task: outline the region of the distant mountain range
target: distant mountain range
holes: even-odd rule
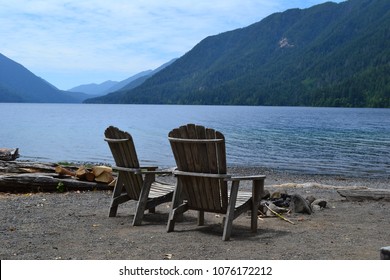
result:
[[[349,0],[338,4],[329,2],[306,9],[293,9],[273,14],[259,22],[247,27],[205,38],[190,51],[170,65],[135,87],[120,90],[105,96],[87,100],[88,103],[137,103],[170,104],[221,104],[299,106],[385,107],[390,107],[390,0]]]
[[[177,59],[173,59],[154,70],[149,70],[143,71],[137,74],[119,82],[113,81],[107,81],[100,84],[96,84],[94,83],[90,84],[82,85],[69,89],[68,91],[75,92],[82,92],[87,94],[99,96],[114,92],[119,90],[126,89],[130,89],[135,87],[143,83],[147,79],[167,66],[173,63]]]
[[[153,70],[148,70],[139,73],[122,81],[118,82],[119,81],[113,81],[109,80],[99,84],[94,83],[77,86],[70,89],[67,91],[76,92],[82,92],[91,95],[99,96],[107,94],[121,89],[128,84],[137,79],[141,77],[149,75],[152,71]]]
[[[261,21],[247,27],[208,37],[203,40],[179,59],[175,59],[154,70],[147,70],[120,82],[108,81],[101,84],[82,85],[66,91],[59,90],[18,63],[0,54],[0,102],[113,103],[159,104],[193,104],[293,106],[390,107],[390,0],[349,0],[338,4],[329,2],[306,9],[293,9],[271,15]]]
[[[99,84],[93,83],[80,85],[67,90],[73,92],[82,92],[91,95],[102,95],[109,92],[106,91],[108,90],[118,83],[119,82],[109,80]]]
[[[69,92],[60,90],[43,79],[37,76],[20,64],[12,60],[1,54],[0,55],[0,102],[23,102],[46,103],[80,103],[88,97],[86,94]]]
[[[67,91],[60,90],[50,83],[34,74],[22,65],[8,58],[0,53],[0,102],[12,102],[35,103],[82,103],[84,100],[114,92],[123,88],[130,89],[143,83],[144,81],[176,60],[174,59],[153,70],[147,70],[139,73],[131,77],[119,82],[113,81],[107,81],[100,84],[90,84],[77,86]]]

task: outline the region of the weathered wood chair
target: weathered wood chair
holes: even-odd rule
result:
[[[109,217],[114,217],[117,213],[118,205],[126,202],[130,200],[138,201],[135,214],[133,221],[133,226],[140,225],[145,211],[148,210],[153,214],[157,205],[171,201],[173,196],[174,186],[156,181],[155,174],[171,174],[171,172],[163,171],[158,171],[156,167],[140,167],[132,137],[129,133],[122,131],[115,127],[111,126],[105,130],[105,141],[107,141],[116,164],[113,169],[118,171],[118,175],[112,197],[109,213]]]
[[[222,240],[229,240],[231,233],[233,220],[243,213],[247,211],[251,210],[251,226],[252,232],[257,232],[257,216],[260,199],[260,197],[264,190],[265,175],[235,177],[227,174],[225,146],[225,141],[224,136],[219,132],[202,126],[191,124],[174,129],[168,133],[169,139],[177,166],[173,173],[177,178],[177,182],[167,227],[168,232],[173,231],[178,216],[188,210],[199,210],[198,225],[203,225],[204,221],[204,212],[208,212],[225,214]],[[238,191],[240,180],[252,180],[252,194]],[[231,191],[228,190],[228,182],[231,182]]]

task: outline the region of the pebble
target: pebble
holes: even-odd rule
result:
[[[316,205],[320,206],[320,208],[326,208],[327,204],[327,201],[324,199],[318,199],[314,200],[311,204],[312,208],[315,204]]]

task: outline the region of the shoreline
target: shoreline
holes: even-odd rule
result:
[[[259,173],[273,175],[277,174],[282,177],[288,177],[297,178],[301,177],[308,178],[312,177],[319,178],[326,180],[332,178],[342,181],[343,179],[359,181],[359,180],[368,182],[373,181],[379,181],[390,180],[390,172],[383,172],[375,174],[375,172],[370,173],[366,172],[360,174],[352,171],[349,171],[345,174],[335,172],[321,173],[309,172],[304,170],[300,170],[296,168],[284,169],[286,168],[276,168],[264,166],[232,164],[227,163],[228,173],[231,169],[231,173],[244,174],[250,174],[254,172]],[[25,157],[20,157],[15,161],[35,162],[39,162],[51,164],[68,165],[76,166],[85,165],[101,165],[112,166],[115,161],[106,162],[108,161],[72,161],[64,160],[52,161],[45,159],[40,160],[39,158],[33,157],[23,158]],[[140,158],[140,165],[157,166],[161,169],[172,169],[176,166],[168,165],[159,165],[152,161],[144,161]],[[333,169],[337,171],[337,168]]]
[[[378,189],[390,189],[390,178],[383,177],[376,177],[370,178],[363,176],[346,176],[327,174],[309,174],[285,171],[259,167],[231,167],[227,169],[230,174],[249,175],[263,174],[267,176],[265,180],[265,186],[278,186],[284,184],[310,184],[310,183],[318,185],[341,187],[362,187]]]
[[[222,241],[222,215],[206,213],[204,226],[196,226],[196,211],[186,212],[183,222],[178,223],[174,232],[166,233],[166,227],[170,204],[165,204],[156,208],[156,214],[146,213],[141,226],[132,227],[135,203],[129,202],[120,206],[117,217],[109,219],[108,214],[112,191],[85,191],[22,193],[0,193],[0,216],[3,222],[0,229],[2,233],[2,248],[0,258],[7,260],[61,259],[96,260],[124,259],[131,260],[162,260],[168,255],[174,260],[240,259],[299,260],[378,260],[380,248],[389,245],[388,233],[390,202],[381,200],[349,201],[339,195],[335,186],[364,186],[374,188],[388,187],[388,180],[377,180],[317,175],[299,175],[257,168],[230,167],[227,173],[236,175],[262,174],[266,175],[265,188],[271,192],[276,190],[299,195],[326,199],[328,205],[323,210],[314,212],[310,215],[298,213],[284,214],[294,225],[275,217],[259,217],[257,234],[251,233],[249,216],[243,215],[234,220],[231,241],[227,242]],[[172,175],[158,178],[172,183],[176,180]],[[243,190],[251,190],[250,182],[243,182]],[[323,186],[315,188],[314,183]]]
[[[346,176],[327,174],[313,174],[293,172],[286,170],[280,170],[263,167],[257,167],[251,166],[247,167],[239,166],[228,166],[227,174],[232,175],[244,176],[247,175],[266,175],[265,184],[265,188],[283,188],[287,189],[296,188],[294,189],[303,188],[331,189],[344,188],[358,188],[381,189],[390,190],[390,178],[382,177],[374,177],[370,178],[365,176]],[[55,166],[60,165],[66,168],[77,168],[83,165],[99,165],[112,166],[108,163],[76,162],[70,162],[64,161],[55,163],[51,162],[15,160],[17,161],[0,161],[0,175],[11,175],[14,171],[8,166],[14,163],[23,165],[25,163],[30,164],[42,164],[49,168],[43,172],[54,172]],[[172,176],[165,176],[158,179],[174,185],[176,179]],[[242,183],[244,190],[250,190],[251,186],[249,181],[243,181]],[[174,167],[159,169],[172,170]]]

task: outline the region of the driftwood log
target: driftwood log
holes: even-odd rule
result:
[[[95,182],[81,181],[72,176],[66,173],[74,174],[78,167],[69,167],[63,168],[56,164],[52,163],[17,161],[0,161],[0,192],[43,192],[81,190],[112,190],[112,187],[105,183]],[[61,174],[56,173],[57,169]]]
[[[49,173],[53,172],[54,174],[57,164],[51,163],[34,162],[26,161],[0,161],[0,175],[2,174],[15,173]]]
[[[336,191],[343,197],[350,201],[355,201],[374,200],[379,200],[390,201],[390,189],[339,189]]]
[[[0,175],[0,191],[5,192],[47,192],[60,191],[83,190],[110,190],[113,188],[105,184],[94,182],[81,181],[70,178],[58,177],[54,177],[52,173],[47,174],[43,173],[29,174]]]

